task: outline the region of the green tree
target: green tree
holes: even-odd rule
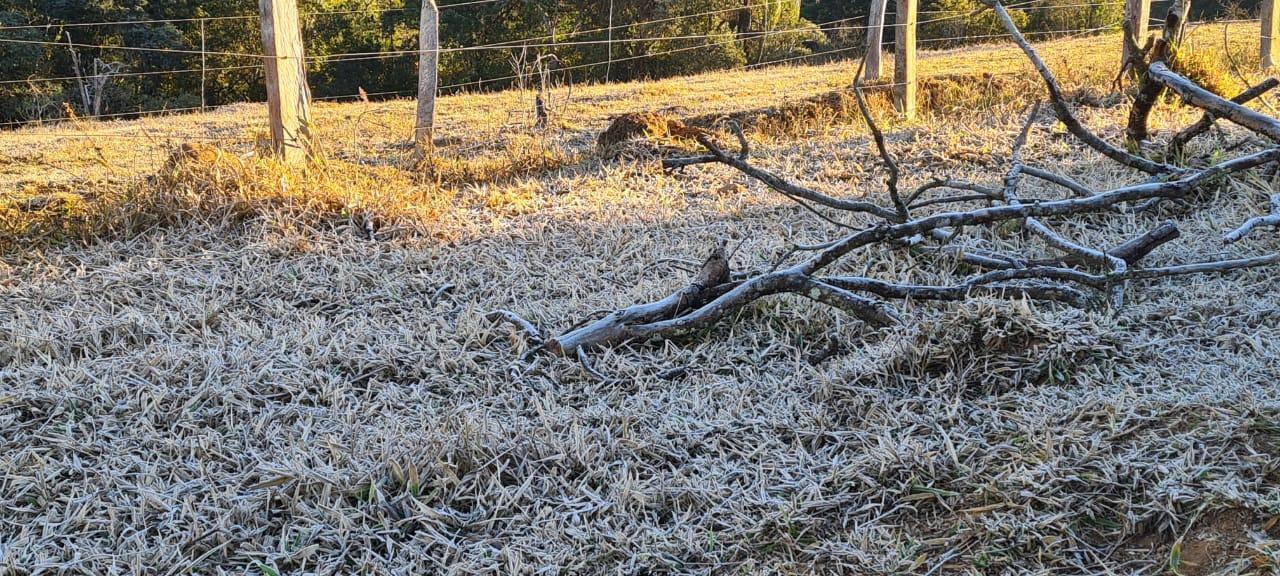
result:
[[[920,38],[926,48],[937,48],[955,46],[977,42],[990,42],[1005,34],[1004,28],[993,11],[977,0],[939,0],[931,7],[934,11],[922,27]],[[1029,20],[1027,13],[1021,10],[1009,10],[1010,17],[1018,27],[1026,31]]]

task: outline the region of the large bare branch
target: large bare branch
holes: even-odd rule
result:
[[[1191,140],[1209,130],[1218,117],[1211,111],[1206,111],[1200,120],[1176,134],[1170,140],[1168,147],[1170,157],[1182,155],[1184,148]],[[1267,78],[1266,80],[1252,87],[1233,98],[1231,102],[1243,105],[1262,96],[1267,92],[1280,85],[1280,81],[1275,78]]]
[[[956,301],[976,297],[1032,299],[1083,307],[1105,300],[1116,310],[1123,304],[1125,282],[1197,274],[1214,274],[1280,263],[1280,254],[1154,267],[1141,267],[1142,258],[1181,235],[1175,223],[1165,222],[1107,251],[1063,236],[1048,224],[1059,219],[1118,212],[1138,212],[1163,200],[1185,198],[1202,189],[1221,185],[1225,178],[1280,161],[1280,147],[1267,148],[1200,168],[1178,168],[1131,154],[1102,140],[1078,122],[1055,79],[997,1],[989,3],[1044,80],[1054,114],[1078,140],[1119,164],[1150,174],[1148,180],[1097,191],[1064,175],[1024,164],[1023,149],[1029,145],[1038,107],[1032,109],[1013,144],[1011,164],[1000,186],[945,179],[930,180],[904,197],[897,190],[904,173],[858,91],[858,103],[889,175],[886,192],[891,208],[869,201],[848,200],[811,189],[751,164],[746,137],[733,125],[740,151],[729,155],[707,133],[697,137],[707,154],[663,160],[664,168],[680,168],[711,163],[729,166],[803,206],[832,226],[836,239],[809,245],[794,244],[782,256],[751,271],[732,274],[723,244],[715,248],[693,280],[664,298],[624,308],[546,340],[541,349],[563,356],[582,358],[591,372],[584,351],[655,338],[667,338],[707,328],[738,315],[745,307],[763,298],[791,294],[833,307],[875,327],[903,323],[903,317],[889,302]],[[1188,104],[1204,109],[1209,122],[1221,117],[1263,136],[1280,141],[1280,121],[1241,106],[1248,93],[1229,103],[1169,70],[1164,58],[1157,56],[1140,71],[1146,81],[1179,94]],[[938,275],[973,275],[931,283],[896,282],[842,272],[851,254],[876,245],[916,251],[924,260],[938,263]],[[1017,220],[1061,256],[1035,259],[1019,254],[1017,248],[988,249],[970,231]],[[1272,215],[1253,218],[1225,238],[1230,244],[1260,227],[1280,224],[1280,195],[1275,197]],[[1047,183],[1048,198],[1031,199],[1020,193],[1024,175]],[[536,343],[542,339],[537,329],[513,314],[500,312],[492,318],[516,324]],[[846,223],[829,216],[831,212],[863,215]],[[955,258],[973,267],[947,265],[946,258]]]
[[[662,300],[621,310],[584,327],[548,341],[548,349],[560,355],[575,354],[580,347],[592,348],[676,334],[709,327],[750,303],[765,297],[787,293],[796,294],[841,308],[872,324],[883,325],[896,323],[897,314],[885,304],[870,300],[859,300],[825,289],[830,285],[814,275],[857,249],[876,243],[884,243],[925,234],[933,230],[995,223],[1012,220],[1097,213],[1121,203],[1157,198],[1179,198],[1218,178],[1280,160],[1280,149],[1270,149],[1229,161],[1170,182],[1150,182],[1123,187],[1086,198],[1076,198],[1032,204],[1011,204],[968,211],[940,213],[897,224],[884,223],[846,236],[792,267],[713,287],[705,287],[696,283]],[[1160,277],[1160,271],[1127,270],[1127,266],[1103,275],[1093,275],[1062,268],[1035,268],[1019,274],[1041,275],[1044,279],[1087,278],[1110,287],[1133,277]],[[1190,273],[1181,268],[1169,268],[1168,275]],[[1200,267],[1205,271],[1218,271],[1211,262]],[[719,295],[708,300],[717,288],[726,289]],[[690,311],[679,315],[680,308]]]
[[[1218,96],[1171,70],[1164,61],[1155,61],[1148,66],[1148,73],[1151,78],[1180,96],[1183,101],[1211,113],[1216,117],[1239,125],[1276,142],[1280,142],[1280,121],[1264,114]]]
[[[994,0],[984,0],[993,9],[1005,30],[1028,58],[1044,81],[1055,115],[1070,133],[1086,145],[1120,164],[1151,174],[1177,173],[1181,170],[1171,165],[1156,162],[1127,152],[1107,142],[1086,128],[1075,115],[1070,104],[1066,101],[1061,88],[1053,74],[1021,32],[1001,3]]]

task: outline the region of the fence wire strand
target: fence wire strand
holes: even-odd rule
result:
[[[468,46],[445,47],[438,50],[441,54],[483,51],[500,51],[669,42],[677,43],[702,40],[696,45],[682,46],[636,55],[558,67],[553,72],[562,73],[626,62],[658,58],[692,51],[709,49],[746,40],[770,38],[816,30],[826,33],[868,30],[868,24],[847,24],[852,19],[844,18],[787,29],[754,31],[742,34],[730,33],[723,40],[708,34],[664,36],[616,37],[617,31],[783,3],[789,0],[761,0],[760,3],[661,18],[625,24]],[[93,49],[191,55],[265,59],[270,57],[257,53],[93,44],[0,37],[0,43],[28,44]],[[0,26],[0,32],[25,29],[126,25],[256,19],[257,14],[249,15],[129,21]],[[340,53],[302,56],[308,62],[331,64],[421,55],[423,50],[416,49]],[[120,78],[220,72],[261,69],[262,63],[251,64],[117,73],[111,76]],[[753,69],[832,56],[865,48],[857,44],[742,65],[739,69]],[[485,86],[518,80],[527,75],[516,74],[458,82],[440,86],[439,91],[475,89],[483,90]],[[918,46],[957,42],[977,42],[1008,37],[1006,33],[918,39]],[[1120,21],[1099,27],[1025,32],[1026,36],[1081,35],[1119,28]],[[71,76],[0,79],[0,85],[28,84],[90,80],[92,76]],[[93,117],[104,119],[184,112],[205,108],[198,106],[151,110],[141,110],[98,115]],[[937,17],[917,20],[916,27],[972,17],[978,13],[930,10],[918,14],[942,14]],[[413,95],[414,89],[316,97],[317,101]],[[301,16],[372,14],[408,10],[402,7],[310,12]],[[441,10],[496,3],[504,0],[470,0],[440,5]],[[1053,6],[1058,9],[1112,6],[1120,2],[1086,2]],[[615,33],[610,39],[568,40],[611,30]],[[1195,25],[1257,22],[1253,18],[1191,23]],[[1022,0],[1004,6],[1011,10],[1034,6],[1038,0]],[[0,123],[0,128],[33,124],[21,121]],[[892,29],[906,24],[886,21],[883,28]],[[1153,4],[1172,0],[1150,0]]]

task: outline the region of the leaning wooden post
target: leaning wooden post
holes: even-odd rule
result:
[[[415,129],[415,144],[420,157],[427,158],[433,148],[433,139],[435,108],[438,86],[439,32],[439,11],[435,0],[423,0],[420,23],[419,54],[419,81],[417,111]]]
[[[1147,37],[1150,14],[1151,0],[1126,0],[1125,7],[1125,17],[1129,27],[1132,32],[1134,41],[1138,47],[1143,47]],[[1122,50],[1122,66],[1126,65],[1132,56],[1129,52],[1129,45],[1125,43]]]
[[[1280,3],[1276,0],[1263,0],[1261,11],[1261,22],[1262,28],[1261,32],[1260,65],[1263,70],[1268,70],[1276,65],[1276,59],[1280,54],[1280,14],[1278,10]]]
[[[310,91],[306,80],[304,50],[298,19],[296,0],[259,0],[270,128],[274,153],[286,162],[292,162],[308,158],[312,152],[312,136],[310,130]]]
[[[897,0],[897,21],[895,35],[895,103],[899,112],[908,120],[913,119],[916,113],[916,35],[918,0]]]
[[[865,60],[865,78],[868,82],[878,80],[882,73],[881,59],[883,47],[883,32],[885,16],[887,8],[887,0],[873,0],[870,11]]]

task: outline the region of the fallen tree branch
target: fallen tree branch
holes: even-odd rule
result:
[[[1186,103],[1204,110],[1219,118],[1239,125],[1276,142],[1280,142],[1280,121],[1244,106],[1218,96],[1171,70],[1164,61],[1151,62],[1148,75],[1154,80],[1177,94]]]
[[[1141,268],[1141,259],[1181,235],[1175,223],[1165,222],[1107,251],[1058,233],[1049,223],[1101,214],[1139,211],[1162,200],[1187,198],[1232,176],[1280,161],[1280,147],[1271,147],[1198,168],[1180,168],[1153,161],[1112,146],[1085,128],[1076,118],[1052,75],[997,1],[987,0],[1044,80],[1054,114],[1079,141],[1121,165],[1149,174],[1148,180],[1096,191],[1066,176],[1024,164],[1022,151],[1029,145],[1039,106],[1032,108],[1013,143],[1010,166],[999,187],[946,179],[931,180],[902,197],[898,188],[904,173],[855,85],[860,107],[889,176],[884,192],[890,207],[871,201],[853,201],[802,186],[751,164],[747,140],[738,126],[730,126],[739,142],[739,153],[727,154],[707,132],[696,137],[707,153],[662,161],[668,170],[712,163],[728,166],[805,207],[840,234],[833,240],[806,245],[794,243],[781,255],[751,271],[733,274],[723,243],[713,249],[693,280],[665,297],[612,312],[545,341],[542,350],[580,360],[590,376],[604,379],[585,354],[588,350],[687,334],[739,316],[746,307],[764,298],[790,294],[832,307],[874,327],[891,326],[906,321],[896,306],[919,301],[959,301],[974,297],[1037,300],[1085,308],[1105,300],[1114,310],[1123,307],[1126,282],[1198,274],[1214,274],[1280,263],[1280,254]],[[1169,70],[1162,58],[1156,57],[1141,70],[1148,82],[1170,89],[1211,116],[1225,118],[1269,139],[1280,135],[1280,122],[1217,97]],[[865,262],[861,276],[848,273],[852,253],[875,246],[911,250],[923,260],[907,269],[917,275],[917,265],[935,262],[940,280],[894,282],[870,277],[876,266]],[[973,232],[1010,222],[1019,222],[1061,256],[1035,259],[1019,254],[1020,247],[991,246]],[[1046,183],[1051,197],[1055,191],[1067,197],[1030,200],[1022,195],[1024,175]],[[1227,237],[1240,239],[1259,226],[1276,225],[1280,217],[1280,196],[1271,215],[1252,219]],[[492,317],[519,325],[537,341],[542,337],[502,310]],[[863,216],[846,224],[828,216],[827,210]],[[981,203],[981,208],[958,209],[967,203]],[[956,259],[973,267],[956,266]]]
[[[1181,156],[1186,146],[1190,141],[1211,128],[1218,117],[1211,111],[1206,111],[1200,120],[1176,134],[1171,138],[1167,148],[1170,156]],[[1268,78],[1261,83],[1252,87],[1231,99],[1231,102],[1243,105],[1262,96],[1269,91],[1280,85],[1280,81],[1275,78]]]
[[[1129,266],[1135,265],[1157,248],[1180,237],[1181,233],[1176,224],[1172,222],[1165,222],[1146,233],[1136,237],[1106,252],[1109,256],[1121,259]],[[1062,259],[1034,260],[1030,262],[1030,266],[1072,266],[1084,264],[1084,260],[1071,256]]]
[[[1045,279],[1046,275],[1043,270],[1020,269],[995,271],[970,279],[959,285],[951,286],[940,286],[897,284],[863,277],[833,277],[824,279],[827,283],[849,290],[871,293],[886,299],[960,301],[976,295],[1001,298],[1030,299],[1060,302],[1079,307],[1087,306],[1089,301],[1087,293],[1068,287],[1056,285],[1003,285],[996,282],[1018,280],[1018,276],[1029,275],[1036,279]]]
[[[1229,244],[1240,241],[1258,227],[1268,226],[1280,228],[1280,194],[1276,194],[1271,197],[1271,214],[1267,216],[1262,216],[1251,218],[1238,228],[1224,236],[1224,243]]]
[[[1086,128],[1074,114],[1053,74],[1021,32],[1001,3],[995,0],[984,0],[994,11],[1003,27],[1028,58],[1044,81],[1055,115],[1071,134],[1088,146],[1118,163],[1149,174],[1177,173],[1182,170],[1174,166],[1156,162],[1127,152],[1110,144]]]
[[[530,346],[535,348],[543,346],[545,340],[536,326],[513,312],[505,310],[497,310],[486,315],[486,319],[491,322],[503,322],[513,325],[523,333],[527,342]]]
[[[663,159],[663,167],[667,169],[685,167],[698,164],[719,163],[730,166],[782,193],[827,207],[845,211],[868,213],[880,218],[892,220],[898,216],[895,212],[870,202],[854,201],[836,198],[815,190],[792,183],[775,174],[751,165],[741,156],[731,156],[726,153],[706,135],[700,135],[697,140],[712,153],[706,155],[687,158]],[[740,133],[741,129],[737,127],[736,132]],[[745,142],[745,137],[740,138]]]
[[[762,298],[785,293],[796,294],[843,309],[874,325],[894,324],[899,315],[885,304],[865,299],[857,299],[826,289],[827,283],[812,276],[857,249],[873,244],[905,239],[939,229],[988,224],[1020,219],[1097,213],[1121,203],[1157,198],[1178,198],[1217,178],[1280,160],[1280,149],[1270,149],[1229,161],[1170,182],[1150,182],[1123,187],[1086,198],[1076,198],[1033,204],[1006,205],[961,212],[940,213],[897,224],[885,223],[848,235],[792,267],[719,286],[725,289],[719,296],[708,299],[713,290],[695,284],[662,300],[621,310],[585,327],[548,341],[548,349],[560,355],[575,354],[578,348],[593,348],[674,335],[708,327],[746,305]],[[1106,275],[1092,277],[1111,286],[1133,277],[1150,277],[1155,273],[1135,276],[1126,267]],[[1046,279],[1061,279],[1065,269],[1034,268],[1030,274],[1042,273]],[[677,309],[690,302],[706,302],[700,306],[690,305],[687,313],[676,315]],[[1173,268],[1169,275],[1185,273]],[[1116,259],[1106,258],[1114,265]]]
[[[1094,191],[1082,184],[1066,176],[1054,173],[1038,168],[1031,166],[1023,166],[1022,173],[1029,176],[1052,183],[1068,190],[1079,197],[1088,197],[1093,195]]]

